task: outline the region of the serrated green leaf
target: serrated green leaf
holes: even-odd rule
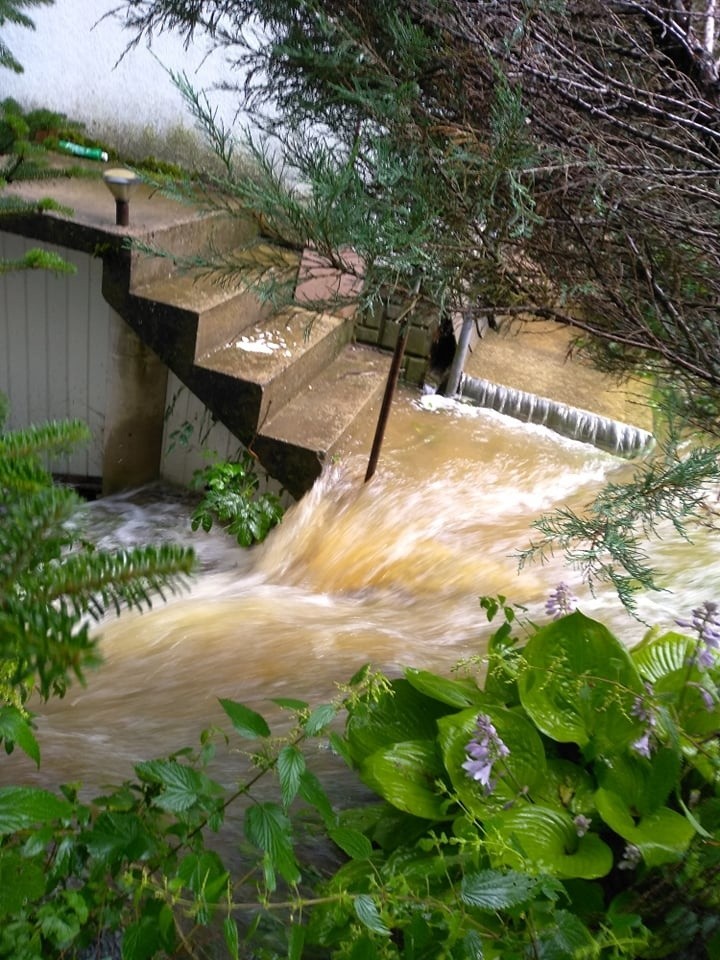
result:
[[[130,924],[124,929],[121,950],[122,960],[151,960],[155,955],[160,945],[160,932],[154,918],[145,916],[138,921]]]
[[[135,767],[136,772],[141,779],[162,785],[163,789],[153,800],[153,805],[169,812],[181,813],[190,809],[196,804],[206,807],[208,799],[223,794],[221,785],[199,772],[174,760],[154,760],[138,763]]]
[[[73,806],[49,791],[39,788],[11,786],[0,788],[0,835],[10,834],[34,825],[68,817],[72,814]]]
[[[338,712],[332,704],[325,704],[319,706],[312,710],[309,716],[303,725],[305,731],[308,736],[314,736],[321,732],[326,726],[332,722]]]
[[[235,731],[243,736],[251,738],[262,738],[271,736],[271,731],[265,719],[257,712],[240,703],[227,699],[220,698],[219,702],[224,711],[229,718]]]
[[[483,960],[484,956],[484,952],[482,940],[479,934],[472,929],[465,937],[463,941],[466,957],[470,960]]]
[[[364,834],[357,830],[350,828],[341,826],[329,830],[330,839],[340,847],[347,856],[354,860],[363,860],[369,858],[372,853],[372,845],[370,841]]]
[[[301,797],[307,802],[311,804],[319,813],[327,827],[334,822],[334,813],[329,799],[317,776],[309,770],[305,770],[301,776],[299,792]]]
[[[301,960],[305,941],[306,928],[299,924],[292,924],[288,934],[288,960]]]
[[[302,776],[306,768],[306,762],[303,754],[295,745],[287,745],[279,752],[277,760],[277,768],[283,804],[286,808],[290,805],[297,794],[300,786]]]
[[[355,897],[353,901],[354,910],[358,918],[371,932],[387,936],[389,936],[390,931],[382,919],[378,908],[373,898],[370,895],[362,894]]]
[[[486,870],[463,878],[461,892],[462,901],[481,910],[494,911],[505,910],[526,904],[532,900],[538,884],[537,879],[526,874],[513,871]]]
[[[239,960],[239,936],[237,922],[231,916],[226,916],[223,921],[223,932],[224,938],[231,960]]]
[[[285,709],[289,709],[298,712],[308,709],[308,703],[302,700],[291,698],[280,697],[278,698],[271,698],[271,702]]]
[[[539,942],[538,955],[545,960],[575,960],[579,957],[595,956],[597,952],[597,944],[590,932],[578,917],[566,910],[556,910],[553,914],[553,925],[551,929],[542,931],[538,938]]]
[[[130,860],[142,860],[155,850],[154,841],[146,831],[142,822],[135,813],[118,811],[104,811],[92,825],[91,829],[82,834],[82,839],[90,854],[98,861],[113,865],[122,858]]]
[[[24,906],[41,898],[45,894],[46,876],[42,861],[38,862],[28,859],[12,849],[0,849],[0,922],[3,917],[10,916],[20,911]]]
[[[8,705],[0,709],[0,740],[4,740],[8,744],[15,744],[21,749],[35,762],[36,766],[40,767],[40,750],[39,745],[35,737],[29,720],[16,707]]]
[[[177,869],[177,875],[186,888],[199,895],[210,904],[217,904],[220,898],[226,890],[229,874],[218,854],[213,851],[205,851],[199,854],[189,853],[183,858]]]
[[[266,853],[268,866],[273,870],[277,870],[288,883],[297,883],[300,879],[300,873],[293,849],[290,822],[280,806],[271,802],[252,805],[245,814],[245,835],[250,842]]]

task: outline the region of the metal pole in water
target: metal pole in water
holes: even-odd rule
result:
[[[455,396],[458,392],[460,381],[468,351],[474,324],[474,320],[470,311],[466,311],[464,315],[459,341],[452,362],[445,391],[445,395],[451,398]]]
[[[399,376],[400,368],[408,336],[409,318],[414,310],[418,300],[421,280],[419,277],[414,286],[412,300],[400,319],[400,326],[386,385],[364,482],[366,483],[371,479],[375,472],[388,420],[393,397]]]
[[[402,323],[397,339],[379,416],[364,482],[368,482],[374,474],[376,469],[393,398],[399,376],[400,367],[408,335],[408,320]]]

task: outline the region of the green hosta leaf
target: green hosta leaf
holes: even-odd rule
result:
[[[540,629],[528,642],[524,650],[527,667],[519,677],[519,689],[522,705],[540,730],[559,742],[573,742],[583,747],[590,745],[592,755],[618,752],[640,734],[641,726],[631,712],[635,698],[644,693],[641,678],[626,649],[603,625],[576,612]]]
[[[401,742],[377,751],[361,765],[361,777],[364,782],[395,807],[414,816],[433,820],[445,817],[445,798],[439,794],[435,781],[443,776],[444,770],[434,740]]]
[[[329,835],[331,840],[340,847],[347,856],[354,860],[363,860],[369,858],[372,853],[372,845],[370,841],[364,834],[357,830],[350,828],[341,826],[330,830]]]
[[[32,729],[30,721],[16,707],[8,705],[0,709],[0,740],[4,740],[6,745],[14,744],[21,748],[35,763],[39,768],[40,764],[40,748]]]
[[[45,894],[46,878],[45,871],[42,861],[36,862],[25,857],[11,849],[0,849],[0,926],[3,917],[9,917],[18,912],[26,905],[41,898]]]
[[[380,749],[387,747],[397,742],[434,739],[437,733],[436,719],[449,712],[448,706],[425,696],[413,688],[406,679],[393,680],[389,690],[372,700],[365,699],[350,707],[346,731],[348,750],[354,761],[359,764]]]
[[[505,910],[529,903],[533,898],[538,885],[537,879],[526,874],[513,871],[485,870],[462,879],[461,901],[482,910],[493,911]]]
[[[271,736],[270,729],[265,719],[258,713],[243,704],[227,699],[219,699],[219,703],[229,718],[235,731],[242,736],[252,738],[262,738]]]
[[[677,711],[677,718],[682,729],[691,736],[702,736],[715,732],[720,726],[720,705],[715,697],[715,706],[708,710],[699,688],[700,685],[707,686],[711,694],[715,694],[715,684],[707,674],[691,662],[697,647],[696,639],[672,632],[646,640],[631,652],[641,676],[652,684],[655,697],[673,712]]]
[[[654,752],[648,760],[628,753],[615,755],[596,765],[599,786],[622,797],[626,805],[636,810],[640,814],[646,814],[663,806],[671,792],[679,781],[681,769],[681,756],[679,750],[661,747]]]
[[[463,708],[479,702],[482,698],[482,694],[474,681],[469,679],[455,680],[444,678],[428,671],[410,668],[405,670],[405,677],[414,689],[425,695],[441,702],[457,708]]]
[[[641,676],[647,681],[654,685],[661,679],[686,671],[688,662],[695,652],[696,642],[690,637],[674,632],[670,632],[659,636],[651,635],[631,650],[631,656]]]
[[[271,802],[252,805],[245,814],[245,835],[250,842],[267,854],[268,861],[273,870],[277,870],[288,883],[297,883],[300,879],[300,873],[293,849],[290,822],[280,806]]]
[[[372,897],[366,894],[362,894],[355,897],[353,902],[355,913],[362,923],[371,931],[378,934],[389,936],[390,931],[382,919],[377,905]]]
[[[11,786],[0,788],[0,835],[7,835],[34,825],[72,816],[73,806],[49,791],[39,788]]]
[[[278,753],[277,768],[283,804],[287,808],[296,796],[299,790],[302,776],[306,769],[306,762],[303,754],[296,746],[287,745]]]
[[[586,769],[568,760],[557,758],[548,758],[546,774],[543,782],[533,794],[533,799],[545,805],[562,807],[574,814],[582,813],[588,816],[594,809],[594,793],[597,786]]]
[[[611,849],[593,832],[579,838],[572,818],[566,813],[555,809],[520,802],[517,806],[498,812],[487,824],[488,832],[487,843],[494,866],[507,866],[519,871],[550,875],[563,879],[578,878],[593,879],[605,876],[612,868],[613,861]]]
[[[693,826],[684,816],[666,807],[661,807],[636,821],[624,799],[611,791],[601,788],[596,793],[596,803],[599,814],[608,826],[627,841],[639,848],[646,864],[651,867],[679,860],[687,849],[695,834]]]
[[[461,801],[469,812],[482,819],[494,810],[516,797],[521,790],[531,794],[542,786],[545,777],[546,761],[543,745],[537,731],[522,713],[490,704],[483,704],[481,708],[474,708],[442,718],[438,721],[439,739],[445,766]],[[495,765],[491,775],[496,784],[491,793],[486,795],[483,787],[470,779],[462,765],[467,758],[466,749],[476,730],[476,722],[479,712],[489,716],[500,737],[510,751],[509,756]]]

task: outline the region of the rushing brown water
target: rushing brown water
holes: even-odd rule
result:
[[[196,740],[201,728],[223,720],[217,697],[239,699],[274,717],[270,697],[295,696],[322,703],[366,661],[394,673],[406,664],[448,670],[458,659],[481,652],[489,629],[478,604],[479,595],[503,593],[542,620],[545,596],[561,578],[572,584],[586,613],[603,617],[628,641],[639,639],[645,627],[627,618],[610,592],[593,598],[559,560],[518,573],[514,553],[528,542],[530,521],[561,503],[580,506],[603,481],[629,468],[608,454],[489,412],[429,398],[400,397],[394,408],[377,475],[369,485],[363,485],[369,438],[356,437],[346,459],[328,469],[311,493],[290,511],[265,544],[246,553],[221,533],[199,538],[189,532],[189,507],[183,500],[146,491],[141,496],[103,500],[88,508],[96,536],[102,544],[150,542],[164,537],[196,544],[202,567],[190,591],[142,615],[128,614],[102,625],[103,666],[89,676],[87,688],[73,687],[65,699],[36,707],[44,763],[38,775],[23,758],[11,757],[0,766],[0,780],[82,781],[93,786],[130,776],[134,760],[162,755]],[[668,538],[656,553],[674,592],[642,600],[643,617],[670,625],[674,614],[715,596],[720,585],[720,556],[716,539],[702,536],[690,547]]]

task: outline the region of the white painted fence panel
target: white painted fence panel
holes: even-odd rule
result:
[[[53,461],[50,466],[55,472],[101,477],[104,416],[108,375],[108,348],[111,309],[101,294],[102,262],[88,255],[42,243],[43,248],[57,252],[76,267],[75,275],[58,275],[42,270],[12,272],[2,276],[0,299],[0,391],[10,399],[9,428],[20,428],[54,419],[79,419],[89,424],[93,435],[90,444],[70,456]],[[38,244],[12,234],[0,233],[0,259],[16,259]]]

